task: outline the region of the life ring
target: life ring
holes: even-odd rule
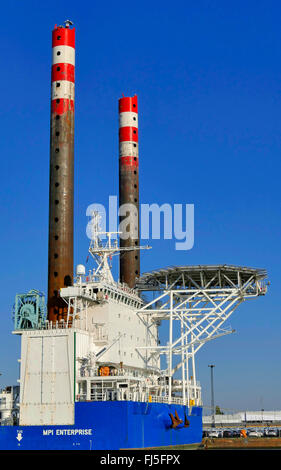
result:
[[[107,366],[101,366],[99,369],[99,375],[102,376],[109,376],[110,374],[110,368]]]

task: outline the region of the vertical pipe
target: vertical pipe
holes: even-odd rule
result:
[[[186,366],[185,373],[187,388],[187,402],[188,408],[190,405],[190,395],[189,378],[189,351],[188,342],[188,338],[186,335],[185,339],[186,355]]]
[[[73,276],[73,190],[74,168],[74,84],[75,62],[75,28],[70,28],[71,22],[66,21],[64,26],[55,26],[52,35],[52,44],[53,58],[52,62],[51,113],[50,152],[50,176],[49,199],[49,244],[48,267],[48,320],[54,322],[67,317],[67,307],[65,303],[59,296],[60,288],[71,285]]]
[[[216,366],[212,365],[209,365],[209,366],[211,370],[211,399],[212,417],[212,427],[215,428],[215,413],[214,396],[214,389],[213,372],[213,368]]]
[[[119,193],[120,227],[127,220],[129,215],[129,222],[125,231],[123,230],[120,236],[120,248],[139,247],[139,168],[138,135],[138,100],[136,95],[132,97],[124,97],[119,100]],[[140,274],[140,267],[139,250],[129,250],[120,253],[120,281],[125,283],[130,287],[135,287],[136,279]],[[123,205],[127,205],[126,209]]]
[[[180,321],[181,323],[181,350],[182,370],[182,388],[183,400],[183,404],[186,405],[186,390],[185,371],[185,355],[184,344],[185,340],[183,336],[184,334],[184,330],[182,316]]]
[[[169,329],[169,357],[168,372],[169,382],[169,386],[168,397],[169,403],[171,403],[172,395],[172,365],[173,353],[172,349],[173,337],[173,293],[171,290],[170,295],[170,308]]]
[[[193,332],[191,335],[192,347],[191,345],[192,363],[193,383],[193,396],[195,404],[196,406],[197,404],[197,399],[196,394],[197,390],[196,385],[196,375],[195,360],[195,356],[193,340],[194,340],[193,336]]]

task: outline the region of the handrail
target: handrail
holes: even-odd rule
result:
[[[161,396],[149,395],[148,393],[138,392],[130,392],[126,390],[116,390],[114,391],[98,391],[92,392],[90,397],[90,401],[129,401],[149,403],[157,403],[176,404],[183,405],[187,404],[182,397],[172,397],[170,400],[168,396]],[[76,401],[87,401],[86,394],[81,394],[76,396]]]

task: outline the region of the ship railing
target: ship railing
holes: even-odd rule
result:
[[[69,329],[67,322],[62,319],[60,321],[56,321],[54,322],[46,320],[45,321],[41,329],[50,330],[65,329]]]
[[[54,322],[46,320],[44,324],[41,328],[41,329],[48,330],[54,330],[69,329],[69,325],[66,321],[62,320]],[[96,324],[92,324],[90,330],[92,334],[93,332],[93,339],[97,341],[108,341],[109,336],[108,335],[107,330],[102,328],[97,328]],[[87,323],[85,319],[77,320],[78,319],[74,320],[73,326],[79,329],[85,330],[87,326]]]
[[[141,371],[135,370],[119,369],[115,367],[114,366],[112,370],[110,370],[109,375],[105,376],[101,375],[99,371],[99,368],[91,369],[91,370],[87,372],[87,377],[93,377],[91,378],[99,377],[100,380],[108,380],[110,381],[112,379],[116,380],[120,378],[126,378],[130,379],[139,378],[148,378],[142,374]],[[85,376],[84,372],[81,376],[81,377],[85,377]]]
[[[107,391],[96,391],[91,393],[89,401],[129,401],[151,403],[155,403],[178,404],[180,405],[185,404],[182,397],[171,397],[170,400],[168,396],[155,396],[140,392],[132,392],[123,390]],[[85,393],[81,394],[76,396],[76,401],[87,401],[87,397]]]

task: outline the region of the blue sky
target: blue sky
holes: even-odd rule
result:
[[[280,153],[281,64],[280,57],[280,3],[276,1],[215,1],[133,2],[62,1],[34,2],[8,1],[2,6],[1,41],[2,73],[0,79],[2,92],[1,115],[1,138],[2,179],[0,189],[1,211],[1,279],[0,386],[14,383],[18,377],[19,339],[10,334],[12,327],[11,312],[15,294],[34,288],[47,292],[48,203],[51,35],[54,26],[70,18],[76,25],[75,208],[75,264],[85,262],[88,246],[86,209],[92,202],[107,204],[109,195],[118,195],[118,99],[123,95],[139,94],[140,198],[143,203],[195,204],[195,245],[191,251],[175,251],[174,240],[152,241],[153,249],[142,255],[141,271],[177,264],[233,264],[267,268],[271,284],[267,296],[244,303],[229,321],[236,333],[207,344],[199,353],[197,359],[197,375],[202,385],[204,404],[210,405],[210,362],[215,364],[215,403],[225,409],[281,409],[280,338]]]

